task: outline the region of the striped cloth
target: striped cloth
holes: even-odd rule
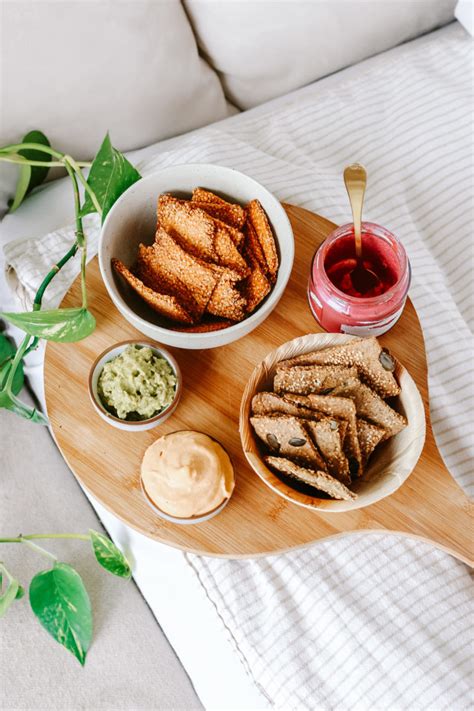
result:
[[[281,199],[305,207],[340,223],[349,221],[349,209],[341,176],[344,165],[360,160],[367,168],[369,179],[364,218],[387,226],[403,240],[413,266],[413,281],[410,293],[423,325],[428,356],[431,415],[437,442],[448,468],[464,488],[473,493],[472,465],[474,450],[471,409],[474,375],[472,356],[472,149],[472,43],[456,23],[265,106],[185,136],[141,165],[143,175],[179,163],[210,162],[233,166],[262,182]],[[418,542],[377,534],[324,542],[308,550],[251,561],[232,561],[186,556],[221,619],[224,630],[252,678],[272,707],[290,709],[463,709],[469,706],[470,583],[465,567],[444,554]],[[30,243],[28,253],[15,242],[5,249],[6,259],[27,301],[44,270],[42,250],[46,241]],[[59,257],[73,233],[70,228],[48,235],[48,264],[56,248]],[[76,266],[72,264],[64,282],[56,281],[56,300],[69,281]],[[94,243],[99,226],[92,221],[89,228]]]

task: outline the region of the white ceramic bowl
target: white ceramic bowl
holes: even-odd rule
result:
[[[394,407],[407,417],[408,425],[395,436],[378,446],[369,461],[367,470],[362,477],[354,482],[351,488],[358,495],[355,500],[336,500],[307,495],[284,483],[263,461],[263,449],[249,421],[252,397],[257,392],[272,389],[273,379],[277,364],[283,360],[324,348],[343,344],[352,340],[355,336],[327,333],[317,333],[300,337],[286,343],[270,353],[254,370],[247,384],[241,401],[240,420],[240,431],[243,450],[250,465],[268,487],[281,496],[301,506],[326,513],[350,511],[368,506],[381,500],[395,492],[406,480],[414,469],[423,449],[426,431],[424,406],[421,396],[414,381],[403,365],[398,364],[395,374],[401,387],[401,394],[395,398]]]
[[[98,254],[101,273],[106,288],[113,302],[124,318],[138,330],[150,338],[178,348],[195,349],[212,348],[228,344],[248,334],[264,321],[275,307],[283,294],[292,270],[294,254],[294,240],[291,226],[285,211],[280,203],[266,188],[250,177],[230,168],[207,164],[189,164],[169,167],[140,180],[129,188],[114,205],[107,216],[101,231]],[[139,243],[152,244],[156,229],[156,210],[158,195],[168,192],[178,197],[190,198],[192,190],[197,187],[206,188],[228,199],[244,204],[255,198],[259,200],[266,212],[275,234],[280,260],[280,265],[277,280],[269,295],[248,318],[225,329],[204,333],[185,333],[166,328],[160,316],[141,300],[115,273],[111,265],[111,258],[118,258],[129,267],[135,262]]]
[[[145,341],[130,340],[122,342],[110,347],[101,353],[91,366],[88,383],[89,395],[94,408],[101,418],[116,428],[123,430],[137,432],[151,429],[164,422],[175,410],[180,400],[182,389],[182,377],[178,364],[172,355],[165,349],[155,344]],[[127,346],[131,344],[150,347],[155,355],[168,361],[176,377],[176,386],[175,395],[171,403],[164,409],[152,418],[136,421],[127,421],[114,416],[104,406],[98,393],[97,386],[100,374],[105,364],[123,352]]]

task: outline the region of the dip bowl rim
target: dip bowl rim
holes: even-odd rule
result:
[[[128,339],[113,344],[101,352],[95,359],[89,371],[88,378],[88,392],[93,405],[99,415],[113,426],[119,426],[123,429],[139,430],[146,426],[148,427],[153,424],[157,425],[174,412],[179,402],[182,392],[182,374],[178,363],[172,354],[163,346],[150,340],[142,339]],[[172,401],[162,410],[152,417],[136,421],[124,419],[117,417],[108,411],[102,402],[99,396],[94,390],[93,381],[94,377],[101,362],[107,354],[119,348],[121,349],[119,354],[123,352],[128,345],[137,345],[151,348],[153,352],[166,360],[170,365],[176,377],[176,381],[175,392]]]

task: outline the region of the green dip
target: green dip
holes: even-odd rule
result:
[[[150,347],[129,345],[122,353],[105,364],[98,380],[98,393],[105,407],[120,419],[141,420],[153,417],[169,405],[173,400],[176,389],[176,377],[168,361],[155,355]]]

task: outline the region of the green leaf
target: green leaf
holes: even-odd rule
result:
[[[16,350],[15,346],[6,335],[0,332],[0,390],[2,389],[7,379]],[[18,394],[22,389],[24,382],[23,362],[20,362],[17,368],[13,379],[12,390],[14,394]]]
[[[97,532],[90,530],[92,544],[95,556],[100,565],[109,572],[117,576],[128,579],[131,577],[131,568],[127,560],[123,554],[109,538]]]
[[[18,587],[15,598],[17,600],[22,599],[25,594],[25,590],[23,586],[19,584]]]
[[[76,342],[86,337],[92,333],[96,324],[94,316],[86,309],[82,307],[72,308],[45,310],[17,313],[3,313],[2,316],[12,324],[18,327],[30,335],[57,342]]]
[[[18,581],[12,578],[9,580],[9,584],[5,591],[0,598],[0,618],[4,616],[10,606],[16,598],[20,586]]]
[[[28,194],[45,180],[49,171],[49,167],[39,166],[31,166],[31,177],[27,192]],[[24,143],[35,143],[44,145],[50,148],[50,143],[45,134],[38,130],[32,130],[25,135],[22,141]],[[53,159],[51,155],[35,149],[23,149],[18,151],[21,155],[30,160],[45,161],[49,162]]]
[[[19,164],[19,175],[13,200],[9,206],[9,212],[12,213],[20,206],[27,194],[31,179],[32,170],[32,166],[25,164]]]
[[[102,211],[102,222],[117,199],[133,184],[139,180],[141,176],[124,155],[112,146],[109,135],[107,134],[97,155],[92,164],[87,182],[95,194]],[[90,197],[87,193],[85,201],[80,213],[82,217],[96,210]]]
[[[14,355],[16,349],[12,342],[4,333],[0,333],[0,367]]]
[[[62,563],[56,563],[52,569],[38,573],[31,581],[29,592],[30,603],[34,613],[41,624],[55,640],[61,644],[77,658],[83,666],[85,662],[86,655],[92,639],[92,615],[90,599],[79,574],[69,565]]]
[[[17,368],[13,377],[12,386],[12,391],[15,395],[20,393],[22,389],[24,382],[24,373],[23,364],[24,363],[20,362],[17,367]],[[0,391],[4,386],[5,384],[12,365],[12,358],[0,367]]]
[[[42,166],[32,166],[24,164],[19,167],[20,172],[15,195],[12,203],[9,208],[9,212],[13,212],[18,208],[25,198],[32,190],[43,182],[48,174],[49,168]],[[18,154],[29,160],[45,161],[50,162],[53,157],[39,150],[31,149],[19,149]],[[46,146],[50,146],[49,139],[40,131],[34,130],[27,133],[23,138],[22,143],[38,143]]]

